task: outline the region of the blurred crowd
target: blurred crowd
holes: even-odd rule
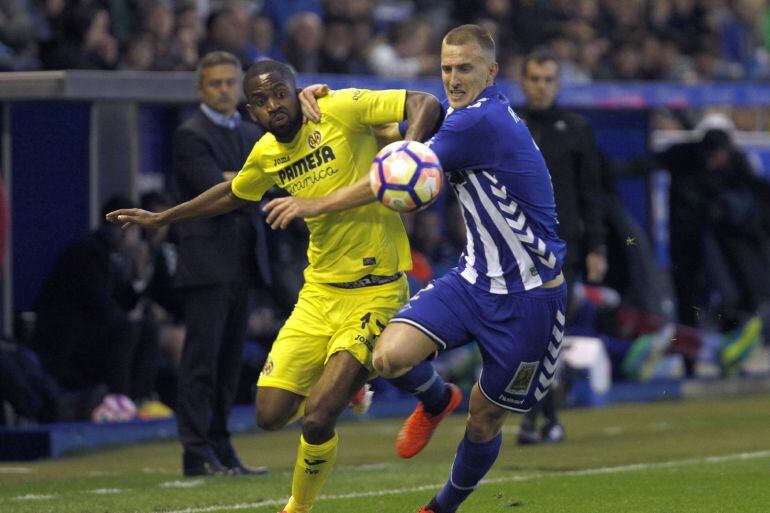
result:
[[[535,48],[547,47],[559,57],[563,83],[585,83],[597,80],[668,80],[692,83],[717,80],[762,79],[770,77],[770,12],[766,0],[479,0],[221,0],[0,0],[0,70],[79,69],[192,70],[201,55],[213,50],[226,50],[238,56],[245,67],[263,57],[286,61],[300,72],[371,74],[392,77],[410,77],[435,74],[438,67],[439,38],[449,26],[461,23],[478,23],[488,28],[499,43],[498,56],[504,78],[519,79],[522,57]]]

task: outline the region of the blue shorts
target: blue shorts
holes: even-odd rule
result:
[[[478,385],[484,396],[493,403],[507,410],[526,412],[545,395],[554,378],[564,330],[567,296],[566,285],[503,295],[486,292],[465,281],[454,269],[415,294],[410,300],[390,321],[410,324],[429,336],[441,350],[453,349],[473,341],[477,341],[484,361]]]

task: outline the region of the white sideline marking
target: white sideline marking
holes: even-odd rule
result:
[[[707,463],[718,463],[730,461],[758,459],[770,457],[770,450],[765,451],[748,452],[702,458],[697,458],[654,463],[646,463],[568,471],[561,472],[541,473],[523,476],[509,476],[482,480],[481,484],[529,481],[548,477],[577,476],[622,473],[649,469],[666,468]],[[343,494],[318,496],[318,500],[335,500],[386,496],[441,489],[445,483],[412,487]],[[229,505],[216,505],[199,508],[191,508],[165,512],[169,513],[208,513],[226,510],[238,510],[270,506],[281,506],[288,502],[288,498],[265,500],[252,503],[244,503]]]
[[[203,479],[195,479],[197,480],[175,481],[171,481],[162,483],[158,486],[165,488],[191,488],[199,486],[204,484]]]
[[[145,474],[170,474],[175,473],[177,472],[164,468],[157,468],[145,467],[141,469],[141,472]]]
[[[619,435],[624,431],[622,427],[616,426],[608,426],[603,429],[603,432],[607,435],[611,436],[615,436]]]
[[[335,467],[340,470],[365,471],[374,471],[386,469],[393,467],[395,467],[395,465],[388,463],[383,462],[379,463],[374,463],[358,465],[350,465]]]
[[[27,495],[15,497],[16,500],[49,500],[57,496],[54,494],[27,494]]]
[[[102,495],[115,494],[121,493],[124,491],[123,490],[116,488],[102,488],[98,489],[95,489],[90,491],[90,493]]]
[[[32,468],[22,467],[0,467],[0,474],[24,474],[32,472]]]

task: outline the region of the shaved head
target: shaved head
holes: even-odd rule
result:
[[[291,89],[296,89],[296,79],[293,70],[287,65],[281,62],[270,60],[263,60],[255,63],[248,69],[244,77],[243,82],[244,92],[247,98],[249,94],[248,87],[249,82],[255,77],[271,74],[275,74],[288,84]]]

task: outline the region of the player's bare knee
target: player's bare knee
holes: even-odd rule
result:
[[[493,439],[501,430],[507,416],[506,411],[501,410],[491,410],[474,413],[473,412],[469,415],[466,427],[466,435],[471,442],[478,443],[484,443]]]
[[[256,418],[256,422],[259,428],[266,431],[274,431],[282,429],[286,424],[290,417],[284,412],[265,410],[264,412],[257,409]]]
[[[323,409],[317,409],[313,411],[306,412],[302,420],[302,433],[305,440],[311,444],[320,444],[330,439],[334,434],[335,423],[331,415]]]
[[[284,419],[280,419],[276,418],[260,416],[258,414],[257,419],[257,424],[260,429],[267,431],[275,431],[280,429],[284,427],[286,423]]]
[[[375,369],[379,375],[385,378],[389,378],[391,374],[391,369],[387,352],[383,351],[378,352],[376,348],[373,357],[373,365]]]

